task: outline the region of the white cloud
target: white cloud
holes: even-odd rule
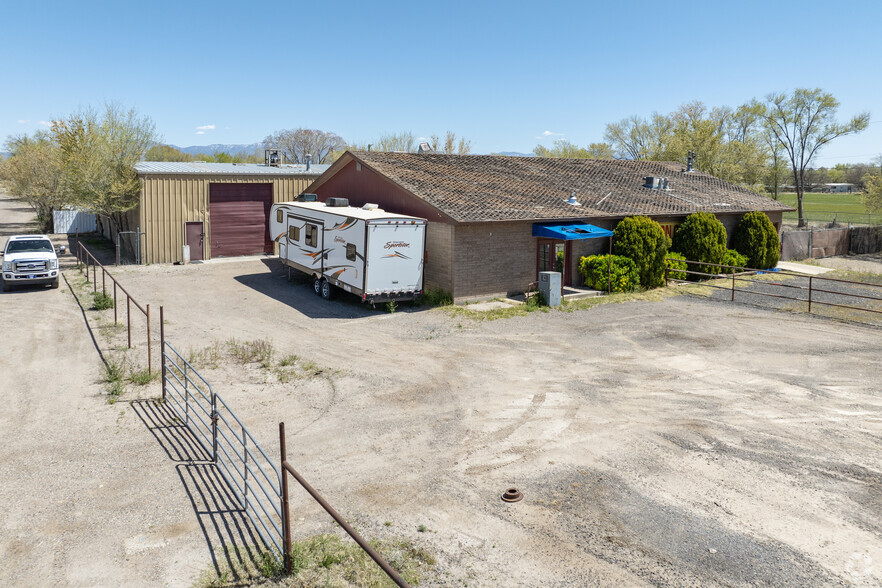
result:
[[[49,127],[51,126],[51,122],[40,120],[42,121],[38,121],[38,124],[44,126]]]
[[[209,125],[196,126],[197,131],[201,131],[212,130],[216,129],[216,125],[211,124]]]
[[[205,133],[205,131],[203,130],[199,130],[194,134],[200,135],[204,135]]]
[[[31,121],[28,120],[30,119],[20,119],[16,122],[18,122],[18,124],[25,124]]]
[[[558,133],[547,130],[543,131],[540,136],[534,137],[537,139],[546,139],[552,137],[561,137],[565,136],[565,133]]]

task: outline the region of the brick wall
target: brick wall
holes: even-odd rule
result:
[[[455,227],[455,246],[453,260],[454,287],[452,291],[455,299],[483,296],[497,296],[523,292],[528,284],[536,280],[536,241],[532,236],[532,222],[495,222],[487,223],[460,224]]]
[[[453,292],[454,227],[450,224],[438,222],[428,222],[426,236],[426,246],[427,260],[424,270],[424,289],[441,289],[448,292]]]

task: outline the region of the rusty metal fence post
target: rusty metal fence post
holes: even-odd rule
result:
[[[283,547],[283,560],[286,572],[290,574],[292,570],[291,551],[290,517],[288,485],[286,472],[283,469],[281,482],[282,490],[282,511]],[[283,464],[287,461],[286,440],[284,422],[279,422],[281,463]]]
[[[282,480],[290,473],[297,481],[313,498],[380,567],[393,582],[401,588],[410,588],[409,584],[402,578],[400,574],[389,565],[381,555],[368,544],[339,514],[287,461],[285,453],[284,434],[284,423],[280,423],[280,446],[282,454]],[[285,484],[283,480],[283,502],[286,501]]]
[[[732,278],[731,297],[731,301],[734,301],[735,295],[735,272],[733,267],[732,269]]]
[[[812,280],[813,276],[811,274],[809,277],[808,298],[808,312],[811,313],[812,301]]]

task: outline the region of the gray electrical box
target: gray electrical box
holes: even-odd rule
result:
[[[539,273],[539,291],[548,305],[552,307],[561,306],[561,272],[544,271]]]

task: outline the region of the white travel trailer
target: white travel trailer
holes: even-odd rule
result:
[[[305,201],[314,195],[301,195],[298,201],[273,204],[270,215],[270,234],[279,245],[279,256],[282,263],[313,277],[315,293],[327,299],[333,295],[335,287],[354,294],[370,303],[412,299],[422,293],[425,252],[426,219],[386,212],[371,203],[359,208],[349,206],[346,198],[328,198],[327,202]]]

